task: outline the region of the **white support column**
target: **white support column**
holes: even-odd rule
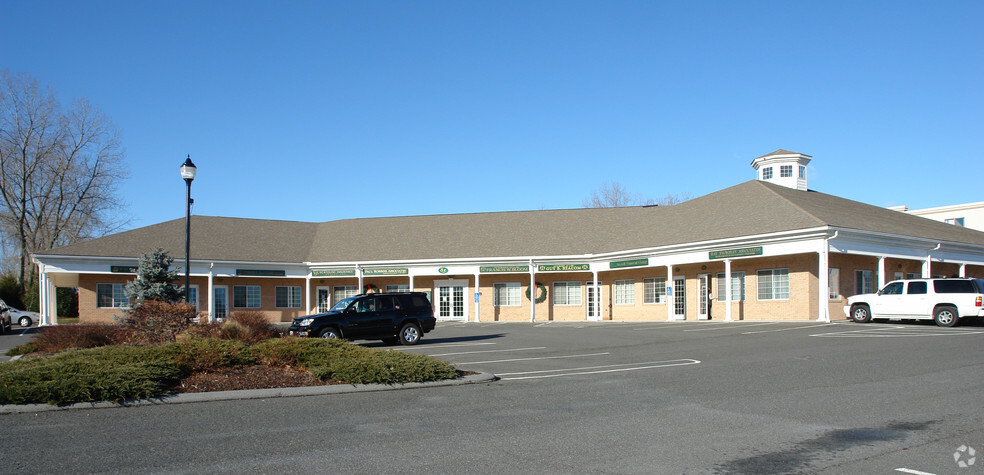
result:
[[[474,275],[475,279],[475,285],[474,292],[475,298],[473,299],[475,308],[475,322],[480,322],[480,288],[480,273],[476,272]]]
[[[678,290],[674,288],[673,269],[672,265],[667,265],[667,288],[671,289],[671,292],[667,292],[667,320],[670,321],[675,320],[675,294]]]
[[[829,280],[829,246],[827,240],[824,238],[818,257],[818,321],[830,323],[829,306],[830,285]],[[880,267],[884,268],[884,258],[880,259]]]
[[[307,309],[306,313],[315,313],[316,310],[312,304],[311,293],[311,286],[312,274],[310,270],[309,270],[305,278],[305,306]]]
[[[961,277],[966,277],[966,265],[967,264],[963,263],[959,266],[958,276]]]
[[[48,311],[47,300],[47,274],[44,270],[43,266],[40,266],[39,275],[39,300],[40,326],[45,326],[50,324],[50,315]]]
[[[48,311],[51,316],[51,321],[57,326],[57,295],[56,288],[49,276],[45,281]]]
[[[537,294],[535,274],[536,271],[535,264],[531,259],[530,264],[530,274],[531,278],[530,291],[531,313],[531,322],[535,323],[536,319],[535,307]]]
[[[601,308],[600,301],[601,301],[600,294],[600,287],[598,283],[598,278],[599,278],[597,270],[592,270],[592,281],[591,285],[594,290],[593,290],[595,298],[593,304],[595,306],[595,310],[594,315],[596,316],[597,320],[601,320],[600,312]]]
[[[725,307],[725,321],[729,322],[732,321],[732,309],[733,283],[731,267],[732,259],[724,259],[725,269],[726,288]]]
[[[356,267],[356,271],[358,279],[358,285],[357,294],[361,294],[363,293],[364,285],[364,280],[362,267],[357,265]]]
[[[208,323],[214,323],[216,319],[215,316],[214,284],[214,263],[210,263],[207,284],[208,287],[207,292],[207,296],[209,304],[207,317]]]
[[[878,256],[878,282],[877,289],[883,288],[887,282],[886,277],[886,271],[885,264],[886,256]]]

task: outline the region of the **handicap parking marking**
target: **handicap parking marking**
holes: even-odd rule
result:
[[[557,377],[633,371],[650,369],[696,365],[701,363],[701,360],[691,359],[679,359],[675,360],[632,363],[574,368],[508,373],[497,373],[501,380],[520,380],[553,378]]]
[[[555,356],[541,357],[517,358],[508,359],[483,361],[469,362],[456,362],[455,364],[461,365],[478,364],[487,364],[511,362],[556,359],[566,359],[582,357],[589,357],[610,355],[609,351],[601,353],[582,354],[572,355]]]
[[[879,326],[863,329],[829,332],[813,334],[808,336],[814,337],[837,338],[891,338],[914,337],[951,336],[963,336],[984,334],[984,331],[979,330],[949,329],[937,328],[933,330],[922,330],[910,326],[896,325],[890,325],[888,326]]]

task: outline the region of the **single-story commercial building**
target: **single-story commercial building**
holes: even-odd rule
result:
[[[463,321],[692,320],[821,320],[841,318],[845,296],[868,292],[895,278],[938,275],[984,277],[984,233],[807,189],[806,171],[810,156],[781,149],[752,160],[756,179],[672,206],[641,206],[352,219],[314,223],[203,216],[191,217],[191,285],[189,300],[214,319],[243,308],[262,312],[273,322],[328,309],[335,301],[370,290],[429,292],[438,319]],[[78,287],[81,322],[110,322],[128,303],[122,287],[134,277],[139,257],[161,247],[176,258],[184,255],[186,221],[182,218],[54,249],[34,256],[41,275],[42,324],[55,323],[55,287]]]

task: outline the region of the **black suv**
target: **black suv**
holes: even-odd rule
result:
[[[379,339],[388,344],[400,343],[404,345],[416,345],[422,336],[435,328],[436,322],[431,304],[424,292],[411,292],[409,293],[379,293],[360,295],[339,301],[326,313],[294,318],[288,330],[290,335],[329,338],[362,339]]]

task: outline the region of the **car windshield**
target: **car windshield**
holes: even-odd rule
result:
[[[357,299],[357,297],[349,297],[351,298],[344,299],[336,303],[329,311],[332,312],[341,312],[345,310],[351,303]]]

